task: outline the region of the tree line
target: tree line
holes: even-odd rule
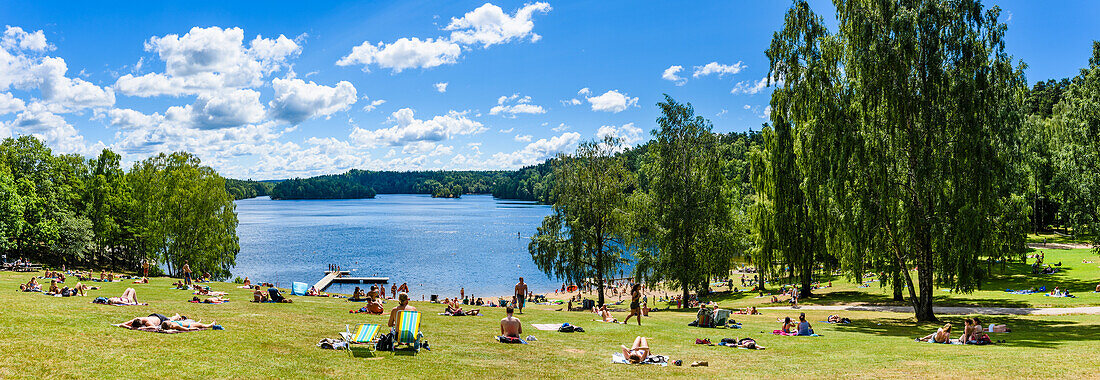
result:
[[[275,183],[280,181],[257,181],[232,179],[226,178],[226,191],[236,200],[246,199],[270,195]]]
[[[375,171],[353,169],[343,174],[324,175],[307,178],[299,178],[278,182],[270,192],[272,199],[339,199],[372,198],[377,194],[428,194],[438,197],[458,198],[463,194],[491,194],[501,198],[538,200],[530,196],[516,197],[505,191],[514,187],[500,187],[507,182],[514,172],[502,171]]]
[[[804,0],[795,0],[766,52],[770,62],[768,84],[773,87],[769,119],[759,134],[719,135],[690,106],[668,97],[661,103],[653,140],[637,149],[622,151],[614,139],[584,142],[575,153],[556,156],[548,169],[519,171],[527,178],[553,178],[542,189],[555,206],[527,247],[538,267],[552,277],[575,283],[612,277],[632,263],[636,279],[678,287],[685,297],[692,291],[705,292],[710,278],[728,276],[734,258],[748,259],[759,269],[760,280],[792,279],[804,297],[812,296],[813,284],[824,274],[839,274],[854,279],[877,272],[899,301],[908,300],[918,320],[936,320],[931,308],[936,289],[946,287],[965,294],[979,288],[990,275],[993,263],[1025,259],[1026,233],[1058,226],[1081,236],[1097,236],[1094,228],[1100,220],[1100,73],[1100,43],[1095,43],[1089,66],[1073,79],[1039,82],[1029,90],[1020,64],[1005,52],[1005,27],[997,7],[985,9],[979,0],[934,0],[870,2],[835,0],[837,28],[832,32]]]
[[[159,273],[162,266],[170,273],[175,273],[188,261],[195,272],[208,272],[219,279],[228,276],[239,250],[236,232],[237,220],[232,197],[226,190],[226,181],[212,169],[201,165],[199,158],[187,153],[160,154],[135,163],[126,171],[120,165],[121,156],[105,148],[96,158],[88,159],[75,154],[56,155],[33,135],[4,139],[0,146],[0,251],[10,260],[21,258],[57,267],[63,266],[137,271],[143,262],[150,262],[152,274]]]

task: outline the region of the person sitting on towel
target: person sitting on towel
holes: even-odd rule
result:
[[[814,335],[813,329],[806,319],[804,313],[801,313],[799,317],[799,322],[797,326],[797,331],[799,336],[807,336]]]
[[[507,337],[520,338],[522,333],[522,324],[520,320],[514,316],[514,309],[511,307],[506,307],[506,317],[500,321],[500,331],[502,336]]]

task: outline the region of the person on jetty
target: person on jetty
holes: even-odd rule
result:
[[[520,338],[522,333],[522,324],[520,320],[514,316],[514,309],[509,306],[506,310],[506,317],[500,321],[500,327],[501,335],[507,337]]]
[[[409,304],[409,298],[407,294],[402,292],[397,295],[397,297],[399,304],[391,310],[389,319],[388,324],[389,327],[395,327],[396,325],[397,315],[402,311],[416,311],[417,309]]]
[[[520,277],[518,282],[515,287],[516,304],[520,314],[523,314],[523,308],[525,305],[528,288],[527,284],[524,283],[524,278]]]

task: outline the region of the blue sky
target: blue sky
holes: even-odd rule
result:
[[[6,25],[0,47],[0,138],[24,133],[39,136],[58,152],[91,155],[108,146],[132,162],[162,151],[187,150],[226,175],[239,178],[272,179],[342,172],[352,168],[379,170],[455,169],[510,169],[539,162],[558,152],[573,150],[578,142],[613,133],[630,145],[648,141],[663,93],[693,104],[721,132],[760,129],[771,90],[758,86],[767,71],[766,48],[789,2],[647,2],[625,1],[575,2],[223,2],[116,2],[108,6],[85,3],[17,2],[0,6],[0,24]],[[1086,64],[1093,39],[1100,39],[1099,2],[996,1],[1008,23],[1007,50],[1026,64],[1029,82],[1073,76]],[[831,3],[818,1],[813,5],[827,20],[832,17]]]

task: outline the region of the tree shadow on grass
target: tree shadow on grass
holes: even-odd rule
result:
[[[1005,340],[998,346],[1056,349],[1067,342],[1086,341],[1100,341],[1100,325],[1090,324],[1079,324],[1069,321],[1059,321],[1009,316],[985,316],[979,318],[984,327],[992,323],[1009,325],[1013,332],[1009,333],[988,333],[992,341]],[[893,318],[858,319],[849,324],[834,324],[836,332],[854,333],[893,337],[904,337],[912,339],[928,335],[947,322],[953,323],[952,336],[953,340],[962,334],[964,316],[939,316],[940,323],[915,323],[911,319]]]

